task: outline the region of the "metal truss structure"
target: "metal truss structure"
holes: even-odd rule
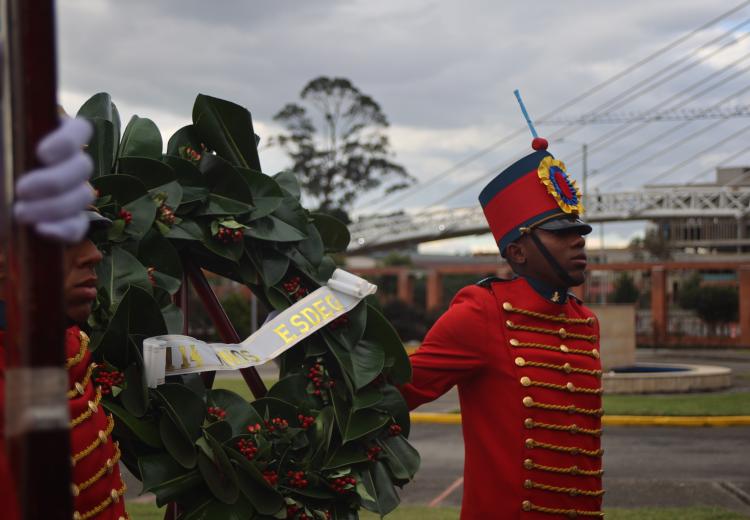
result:
[[[750,187],[695,187],[681,186],[666,188],[650,188],[634,192],[591,194],[584,199],[586,210],[585,219],[589,222],[598,222],[640,220],[657,220],[674,218],[717,217],[742,219],[750,216]],[[485,233],[488,229],[481,209],[478,205],[470,208],[430,209],[412,213],[401,212],[384,215],[363,216],[350,226],[351,238],[349,252],[355,253],[406,246],[429,241]]]

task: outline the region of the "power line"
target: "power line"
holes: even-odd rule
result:
[[[572,106],[607,87],[611,84],[673,49],[688,39],[739,11],[750,4],[750,0],[746,0],[733,8],[723,13],[647,56],[577,96],[560,105],[546,114],[542,115],[540,119],[546,119]],[[426,180],[400,193],[395,193],[399,196],[384,205],[383,204],[389,197],[378,197],[377,204],[381,209],[392,206],[394,202],[399,202],[418,193],[427,187],[434,181],[445,177],[471,163],[495,149],[499,146],[525,133],[525,128],[520,128],[452,166],[430,177]],[[375,201],[370,202],[371,206]]]
[[[628,136],[647,126],[652,121],[648,120],[639,124],[626,124],[602,135],[588,144],[591,151],[599,151],[613,143],[618,142],[623,138]],[[748,58],[750,55],[744,55],[739,59],[734,61],[721,69],[710,74],[706,77],[690,85],[681,91],[674,94],[665,100],[657,103],[647,110],[654,110],[681,97],[710,80],[720,76],[735,65]],[[734,79],[750,71],[750,65],[735,72],[728,77],[717,82],[671,106],[668,110],[677,110],[717,88],[722,87]],[[744,93],[747,89],[740,90],[724,98],[720,101],[710,106],[708,110],[719,108],[723,104],[731,99]],[[676,126],[651,139],[647,145],[666,135],[691,124],[687,122]],[[620,160],[625,154],[600,167],[600,169],[605,169]],[[578,162],[577,158],[568,162],[572,165]]]
[[[668,169],[644,182],[643,184],[648,184],[654,180],[666,177],[677,171],[705,153],[714,149],[719,145],[727,142],[750,130],[750,124],[722,139],[714,143],[708,147],[700,151]]]
[[[665,110],[654,112],[646,112],[608,113],[591,117],[582,116],[575,118],[561,118],[547,121],[548,124],[576,124],[580,125],[597,124],[620,124],[638,122],[660,122],[687,121],[711,119],[726,119],[740,117],[750,117],[750,105],[739,105],[722,109],[700,108],[676,110]]]
[[[694,121],[686,121],[676,126],[666,130],[656,136],[650,138],[647,146],[653,143],[658,142],[678,130],[687,126]],[[724,98],[709,108],[717,108],[729,100],[750,91],[750,85],[747,85]],[[593,177],[599,174],[599,172],[606,172],[609,167],[615,162],[611,160],[590,176]],[[598,181],[596,185],[600,185],[605,180],[616,176],[623,172],[610,173],[604,178]],[[630,149],[627,153],[628,156],[638,150],[638,147]],[[709,126],[709,128],[717,126],[727,120],[720,120],[719,122]],[[638,165],[644,164],[648,161],[639,161]],[[637,128],[641,128],[645,123],[637,126]]]

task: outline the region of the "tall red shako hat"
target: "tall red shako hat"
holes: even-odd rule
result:
[[[532,142],[533,152],[514,163],[499,174],[480,192],[479,200],[492,233],[502,255],[507,245],[536,228],[552,231],[558,231],[577,228],[582,235],[590,233],[592,228],[578,217],[584,212],[581,193],[576,184],[567,174],[564,163],[556,159],[547,151],[548,141],[537,136],[520,99],[520,95],[516,93],[534,138]]]

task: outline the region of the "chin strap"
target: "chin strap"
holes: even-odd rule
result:
[[[528,231],[528,234],[540,252],[542,254],[553,269],[567,287],[571,287],[577,285],[574,279],[567,273],[535,234],[533,229]]]

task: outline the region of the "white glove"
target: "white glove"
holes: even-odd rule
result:
[[[16,201],[14,207],[15,218],[21,223],[33,225],[36,231],[43,236],[66,243],[75,243],[81,241],[88,229],[88,219],[83,211],[94,200],[94,194],[88,180],[93,170],[93,162],[81,148],[89,141],[92,131],[90,123],[83,119],[66,119],[57,129],[43,138],[38,145],[36,151],[37,158],[45,166],[21,176],[16,185]]]

